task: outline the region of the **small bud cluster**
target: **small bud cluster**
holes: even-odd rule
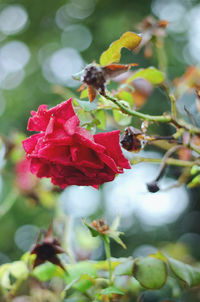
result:
[[[101,234],[103,234],[107,233],[110,229],[108,225],[106,223],[104,218],[100,218],[102,219],[92,221],[91,225]]]

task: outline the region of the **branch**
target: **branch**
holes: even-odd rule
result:
[[[192,161],[188,161],[171,158],[169,158],[164,162],[168,165],[178,166],[185,167],[191,167],[196,163]],[[130,160],[130,162],[132,165],[137,164],[144,162],[146,162],[158,164],[162,163],[163,159],[153,158],[139,157],[135,157],[135,158]],[[200,164],[199,160],[196,164]]]
[[[132,110],[125,106],[121,103],[120,102],[120,101],[113,97],[108,95],[104,95],[105,98],[111,101],[115,104],[120,108],[122,112],[135,117],[139,118],[143,120],[152,121],[156,122],[167,123],[171,122],[172,119],[170,115],[152,116],[153,115],[144,114],[134,110]]]
[[[182,128],[191,133],[191,134],[195,134],[200,135],[200,129],[196,127],[181,120],[174,119],[170,114],[155,116],[146,114],[133,110],[132,110],[125,106],[117,99],[109,95],[103,95],[105,98],[111,101],[119,107],[123,113],[125,113],[131,116],[133,116],[141,119],[144,120],[156,122],[165,123],[170,123],[176,127],[177,128]]]

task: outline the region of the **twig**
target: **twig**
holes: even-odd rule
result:
[[[174,95],[173,94],[169,94],[169,96],[171,103],[171,111],[173,119],[177,120],[176,119],[176,100]]]
[[[120,108],[122,112],[135,117],[139,118],[143,120],[153,121],[156,122],[167,123],[171,122],[172,119],[170,115],[152,116],[153,115],[144,114],[140,112],[133,110],[129,109],[129,108],[124,106],[120,101],[113,97],[108,95],[105,95],[104,97],[109,100],[113,102],[115,104]]]
[[[184,167],[191,167],[195,164],[195,162],[191,161],[188,161],[171,158],[169,158],[165,161],[167,165],[179,166]],[[138,164],[143,162],[147,162],[151,163],[158,164],[162,163],[162,159],[154,158],[137,157],[131,160],[130,159],[131,164]],[[196,162],[197,165],[199,163],[200,165],[200,161],[198,162]]]
[[[146,114],[133,110],[132,110],[125,106],[117,99],[109,95],[104,95],[105,98],[111,101],[115,104],[120,108],[122,112],[128,114],[128,115],[136,117],[140,119],[150,121],[164,123],[170,123],[176,127],[177,128],[182,128],[191,133],[191,134],[195,134],[200,135],[200,129],[192,125],[185,122],[186,121],[178,120],[174,119],[171,115],[167,114],[165,115],[161,115],[155,116]]]

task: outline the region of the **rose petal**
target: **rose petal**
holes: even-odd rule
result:
[[[106,149],[106,154],[112,158],[113,158],[117,165],[122,168],[130,169],[131,167],[129,162],[124,156],[120,147],[119,143],[119,139],[120,131],[118,130],[116,131],[109,132],[103,133],[101,133],[94,135],[94,138],[95,142],[99,144],[104,146]]]

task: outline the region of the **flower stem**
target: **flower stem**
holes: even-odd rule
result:
[[[109,274],[109,282],[111,285],[112,281],[112,270],[111,257],[110,242],[109,237],[105,235],[103,238],[104,239],[104,243],[106,256],[108,262]]]

